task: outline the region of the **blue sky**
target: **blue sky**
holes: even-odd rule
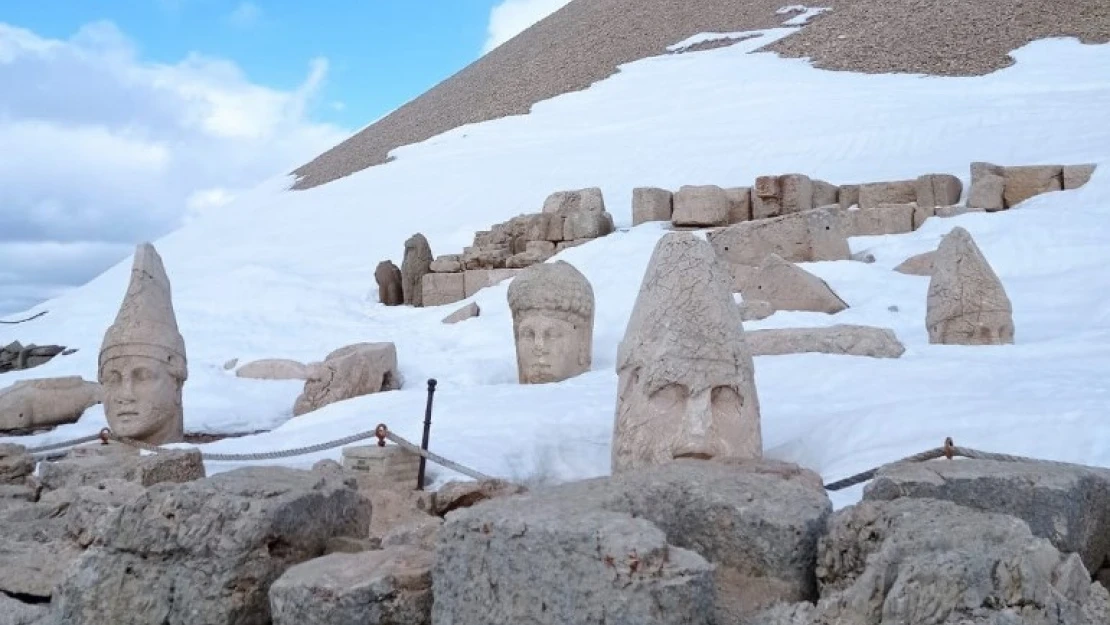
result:
[[[302,79],[311,59],[321,57],[329,60],[327,79],[312,110],[314,118],[356,129],[416,96],[479,57],[487,35],[491,9],[500,3],[496,0],[372,0],[323,3],[287,0],[245,2],[222,0],[54,0],[48,3],[21,1],[4,2],[0,10],[0,21],[27,28],[44,37],[65,39],[87,23],[108,19],[134,40],[143,58],[169,63],[195,52],[235,61],[250,80],[281,89],[294,89]]]
[[[566,4],[569,0],[370,0],[324,3],[284,0],[0,0],[0,143],[7,158],[0,158],[0,319],[28,309],[88,281],[129,256],[138,242],[153,241],[209,211],[218,210],[259,184],[290,171],[479,58],[484,53]]]

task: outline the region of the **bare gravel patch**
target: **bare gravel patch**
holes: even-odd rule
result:
[[[776,15],[776,10],[795,1],[775,0],[576,0],[398,109],[293,172],[298,178],[293,189],[311,188],[385,162],[391,149],[422,141],[456,127],[528,112],[534,103],[586,87],[613,74],[618,65],[667,52],[666,47],[703,32],[734,32],[779,26],[796,14]],[[812,4],[833,9],[814,17],[805,29],[764,49],[790,57],[809,57],[816,67],[872,73],[901,72],[941,75],[981,75],[1013,63],[1008,52],[1038,38],[1073,35],[1086,43],[1110,42],[1110,0],[828,0]]]

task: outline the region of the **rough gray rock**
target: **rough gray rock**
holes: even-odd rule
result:
[[[937,625],[1093,625],[1110,620],[1110,592],[1092,580],[1076,554],[1063,555],[1046,540],[1034,537],[1024,522],[1008,515],[983,513],[945,501],[920,499],[902,499],[880,502],[866,501],[835,513],[821,542],[817,573],[822,589],[818,604],[779,605],[753,621],[759,625],[892,624]]]
[[[431,579],[432,553],[411,547],[392,547],[379,551],[366,551],[355,554],[334,554],[311,560],[291,567],[271,586],[269,593],[274,625],[424,625],[428,624],[432,604]]]
[[[382,548],[393,546],[411,546],[434,551],[439,531],[445,521],[439,517],[427,516],[422,518],[417,518],[394,527],[386,532],[380,539],[380,544]]]
[[[274,467],[253,467],[234,470],[207,479],[179,484],[161,482],[107,516],[93,546],[81,556],[57,588],[51,608],[53,617],[70,625],[113,623],[119,625],[158,623],[167,625],[206,624],[267,625],[270,621],[268,587],[290,566],[322,555],[330,538],[337,536],[366,536],[370,520],[370,503],[355,490],[353,481],[313,472]]]
[[[144,455],[124,453],[116,453],[108,455],[72,455],[57,461],[41,463],[39,477],[44,488],[53,489],[91,485],[103,480],[112,479],[130,481],[146,487],[163,482],[185,482],[204,478],[206,474],[201,453],[197,450],[171,450],[154,454]]]
[[[453,510],[469,507],[486,500],[525,493],[527,489],[517,484],[497,479],[478,481],[454,481],[446,483],[435,494],[435,511],[437,515],[444,516]]]
[[[526,496],[495,500],[453,513],[440,531],[432,574],[434,601],[431,620],[438,625],[564,625],[709,625],[713,601],[712,566],[695,553],[669,545],[662,530],[646,520],[599,509],[584,502],[560,498],[541,500]]]
[[[753,356],[763,356],[808,353],[820,353],[879,358],[898,358],[905,353],[905,347],[891,329],[849,324],[837,324],[832,326],[811,328],[781,328],[746,331],[746,339]]]
[[[10,484],[21,485],[25,483],[26,478],[35,471],[35,461],[31,454],[27,452],[27,448],[16,444],[2,443],[0,447],[0,485]]]
[[[48,613],[46,604],[28,604],[0,593],[0,625],[44,625],[44,621]]]
[[[379,295],[379,301],[386,306],[396,306],[404,303],[403,279],[401,269],[391,261],[383,260],[377,266],[374,273]]]
[[[404,252],[401,269],[402,279],[402,295],[404,304],[419,307],[423,306],[423,278],[426,274],[431,273],[431,267],[434,257],[429,243],[422,233],[416,233],[404,242]]]
[[[1009,514],[1025,521],[1034,535],[1048,539],[1059,551],[1079,553],[1088,571],[1097,571],[1110,557],[1110,471],[1081,465],[1063,465],[960,459],[959,460],[897,465],[882,469],[864,489],[864,500],[887,500],[904,497],[948,500],[980,511]]]

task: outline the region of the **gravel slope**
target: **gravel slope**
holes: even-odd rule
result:
[[[775,10],[795,0],[576,0],[398,109],[293,172],[298,178],[293,189],[308,189],[385,162],[390,149],[419,142],[458,126],[526,112],[538,101],[583,88],[612,74],[618,65],[665,52],[667,46],[701,32],[730,32],[778,26],[791,15],[775,15]],[[826,0],[813,5],[833,8],[814,19],[801,32],[766,48],[788,57],[810,57],[817,67],[874,73],[903,72],[948,75],[980,75],[1011,64],[1007,52],[1039,38],[1062,35],[1076,36],[1086,43],[1110,42],[1110,0]]]

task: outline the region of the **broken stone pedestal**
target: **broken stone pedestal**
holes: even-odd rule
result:
[[[361,489],[366,487],[411,490],[415,487],[419,469],[420,456],[396,445],[387,445],[383,447],[372,445],[344,447],[342,451],[342,464],[344,468],[355,472]]]

